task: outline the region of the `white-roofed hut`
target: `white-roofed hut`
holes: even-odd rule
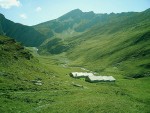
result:
[[[78,78],[85,78],[89,76],[94,76],[93,73],[81,72],[71,72],[70,75],[71,77]]]
[[[85,79],[86,81],[91,82],[115,82],[116,80],[114,77],[110,76],[87,76]]]

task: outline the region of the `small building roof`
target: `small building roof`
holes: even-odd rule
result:
[[[116,79],[114,77],[110,76],[87,76],[87,79],[86,80],[91,82],[102,81],[115,81]]]
[[[81,77],[94,76],[93,73],[81,72],[73,72],[70,74],[74,77]]]
[[[94,76],[94,74],[93,73],[81,72],[71,72],[70,75],[71,76],[75,78],[85,78],[86,81],[93,82],[104,82],[102,81],[107,82],[113,82],[117,80],[113,77],[111,76]]]

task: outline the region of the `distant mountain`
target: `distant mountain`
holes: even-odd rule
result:
[[[5,35],[9,37],[11,37],[20,42],[24,44],[22,45],[29,46],[39,46],[45,39],[44,35],[43,35],[34,29],[34,28],[27,26],[17,23],[15,23],[5,18],[4,15],[0,14],[0,33],[1,35]]]
[[[117,23],[121,21],[122,21],[126,20],[124,19],[133,18],[131,17],[139,14],[135,12],[122,13],[116,14],[113,13],[109,14],[96,14],[93,12],[83,12],[79,9],[76,9],[69,12],[62,16],[57,19],[46,22],[33,26],[35,29],[47,37],[48,39],[42,43],[42,45],[40,47],[44,54],[47,51],[53,54],[63,52],[69,49],[68,45],[67,45],[61,41],[71,37],[75,37],[89,30],[93,27],[98,26],[103,26],[110,23],[114,22]],[[56,43],[63,43],[57,45]],[[52,42],[55,42],[55,44],[52,44]],[[54,37],[52,38],[48,38],[49,37]],[[57,42],[54,41],[58,40],[57,41]],[[58,49],[55,49],[56,48]]]
[[[95,16],[94,12],[89,12],[85,13],[78,9],[76,9],[62,16],[57,19],[42,23],[35,26],[33,27],[40,31],[44,31],[42,30],[45,29],[49,30],[49,33],[47,30],[45,34],[48,36],[48,35],[52,33],[50,32],[57,33],[61,33],[65,31],[69,30],[73,32],[81,32],[89,28],[82,29],[78,30],[80,29],[76,29],[83,24],[87,23],[88,21],[93,19]]]
[[[61,38],[64,37],[76,36],[76,35],[86,31],[87,30],[91,28],[96,25],[102,24],[109,23],[112,21],[118,21],[118,20],[126,18],[132,16],[132,14],[137,14],[133,12],[128,13],[114,14],[115,13],[107,14],[95,14],[93,11],[89,12],[83,12],[79,9],[75,9],[64,15],[54,20],[49,21],[33,26],[35,29],[42,33],[47,37],[52,37],[50,36],[56,35]],[[60,36],[56,34],[61,34],[61,36]],[[63,36],[62,35],[63,33]]]

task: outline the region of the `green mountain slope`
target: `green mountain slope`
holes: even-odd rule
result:
[[[61,66],[57,66],[58,62],[57,62],[50,57],[46,56],[39,56],[37,53],[37,49],[34,47],[25,47],[20,44],[13,39],[5,36],[0,35],[0,93],[0,100],[3,93],[17,91],[30,91],[49,90],[54,90],[58,88],[62,89],[65,88],[66,84],[62,84],[61,87],[56,85],[55,86],[55,82],[60,82],[63,80],[71,79],[69,76],[64,78],[64,76],[67,72],[68,75],[71,70],[69,69],[65,69]],[[62,77],[61,79],[58,77]],[[1,112],[1,107],[0,110]]]
[[[55,38],[61,39],[64,40],[67,38],[74,37],[83,33],[95,26],[101,26],[114,22],[123,21],[126,19],[131,18],[136,15],[138,15],[138,13],[134,12],[125,13],[115,14],[114,13],[108,14],[96,14],[93,12],[82,12],[81,10],[77,9],[76,9],[62,16],[57,19],[53,20],[33,26],[35,29],[42,33],[47,37],[49,37],[49,35],[49,34],[53,34],[50,37],[53,37],[46,40],[44,42],[41,46],[40,52],[44,53],[46,51],[53,54],[54,53],[59,53],[68,50],[68,46],[64,43],[61,41],[59,41],[57,42],[61,44],[56,45],[52,45],[55,47],[51,47],[51,40],[53,43],[53,39],[55,40]],[[60,47],[64,48],[61,50],[56,50],[59,49]],[[63,45],[63,46],[60,45],[64,44]]]
[[[31,27],[27,26],[17,23],[15,23],[7,19],[1,14],[0,15],[0,34],[3,35],[7,35],[5,36],[11,37],[18,41],[18,42],[22,42],[25,46],[36,46],[36,47],[40,45],[45,39],[45,37],[41,34]]]
[[[149,72],[150,66],[150,15],[150,11],[146,9],[146,11],[135,15],[122,21],[114,22],[106,24],[102,26],[98,26],[94,28],[82,35],[78,37],[76,37],[76,40],[72,40],[72,43],[76,42],[76,44],[79,43],[71,49],[70,50],[67,55],[68,56],[78,65],[84,65],[85,67],[92,68],[94,71],[103,73],[108,74],[121,74],[127,77],[137,77],[150,76],[150,70]],[[69,43],[70,45],[70,41],[69,39]]]
[[[0,34],[0,90],[3,91],[11,90],[14,91],[20,90],[31,89],[31,90],[35,88],[34,83],[33,85],[32,81],[41,77],[40,75],[42,74],[40,70],[38,61],[34,58],[32,54],[22,46],[13,39],[11,39],[5,36],[1,36]]]
[[[138,13],[129,13],[113,14],[107,15],[109,19],[109,22],[99,22],[99,24],[94,26],[86,32],[72,37],[70,35],[70,38],[62,39],[56,36],[56,37],[50,39],[46,42],[41,45],[40,48],[39,52],[43,53],[47,52],[53,54],[58,54],[63,52],[67,52],[67,57],[69,57],[72,61],[71,65],[84,66],[87,68],[93,69],[94,71],[99,72],[106,74],[121,74],[126,76],[127,77],[139,77],[148,76],[150,75],[149,68],[150,61],[149,57],[150,55],[149,50],[150,52],[150,45],[149,47],[150,41],[150,26],[150,11],[149,9],[145,11]]]
[[[47,37],[50,37],[54,35],[60,38],[68,37],[72,36],[76,36],[76,35],[86,31],[87,30],[91,28],[96,25],[102,25],[108,23],[110,23],[112,21],[116,21],[131,17],[132,17],[133,14],[138,14],[133,12],[128,13],[124,13],[116,14],[113,13],[109,14],[95,14],[95,13],[91,11],[92,12],[83,12],[79,9],[75,9],[58,18],[54,20],[49,21],[33,26],[35,29],[42,33]]]

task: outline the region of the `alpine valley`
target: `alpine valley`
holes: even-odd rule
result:
[[[104,14],[95,14],[93,11],[89,12],[83,12],[79,9],[75,9],[56,19],[52,20],[32,26],[28,26],[13,22],[13,21],[6,19],[4,15],[0,13],[0,113],[17,113],[21,112],[34,113],[148,113],[150,110],[150,36],[150,8],[142,12],[128,12]],[[82,78],[78,79],[75,79],[69,76],[69,72],[91,72],[97,75],[108,76],[112,76],[117,80],[114,82],[105,82],[89,83]]]

